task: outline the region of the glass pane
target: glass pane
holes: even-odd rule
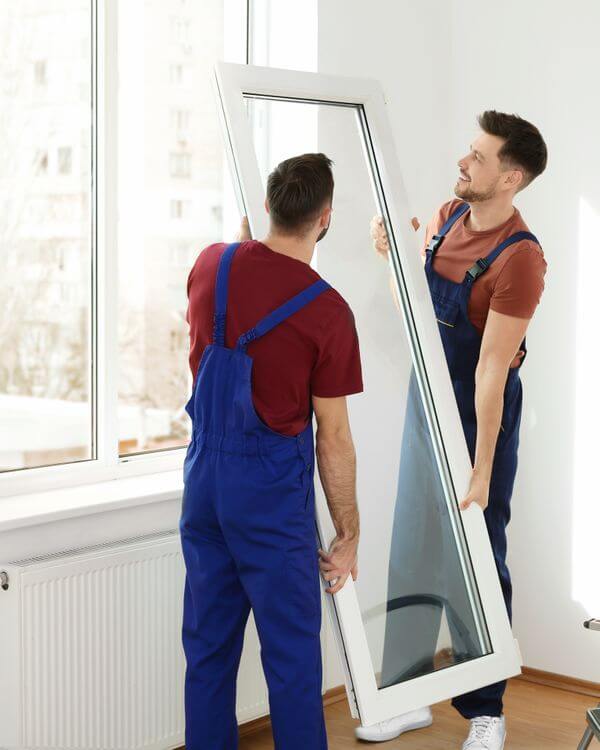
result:
[[[489,653],[490,645],[479,602],[474,592],[457,507],[442,483],[421,398],[406,329],[390,290],[390,266],[373,251],[369,231],[370,218],[382,211],[375,198],[362,128],[362,112],[358,107],[253,98],[247,102],[264,186],[269,172],[281,159],[309,151],[322,151],[334,160],[335,188],[332,223],[326,238],[317,246],[316,270],[342,294],[354,312],[360,342],[365,392],[348,400],[358,463],[358,494],[362,525],[357,591],[377,684],[381,688]]]
[[[191,427],[184,408],[191,386],[188,325],[185,318],[187,306],[186,280],[199,252],[207,245],[233,238],[240,218],[229,178],[212,88],[212,68],[217,59],[235,59],[230,50],[246,51],[238,32],[246,2],[172,0],[150,3],[140,0],[118,3],[119,21],[119,311],[119,455],[123,455],[187,446]]]
[[[0,472],[89,459],[93,456],[92,427],[90,332],[91,292],[91,69],[91,1],[71,0],[57,4],[50,0],[5,0],[0,7]]]

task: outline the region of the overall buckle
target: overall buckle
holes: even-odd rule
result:
[[[426,249],[427,252],[435,253],[438,249],[444,239],[445,235],[433,235]]]
[[[470,276],[473,281],[477,279],[482,273],[486,271],[490,264],[486,259],[480,258],[475,263],[467,272],[467,275]]]
[[[246,348],[249,343],[257,338],[258,333],[255,327],[253,327],[239,338],[237,348],[244,352],[246,351]]]

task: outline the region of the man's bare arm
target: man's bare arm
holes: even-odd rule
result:
[[[486,321],[478,363],[475,375],[475,405],[477,424],[477,434],[473,476],[470,489],[460,506],[464,509],[475,501],[485,509],[487,505],[494,455],[502,418],[504,399],[504,391],[511,363],[518,351],[527,329],[530,320],[506,315],[490,310]]]
[[[336,537],[327,554],[321,550],[321,571],[327,581],[338,580],[327,591],[334,594],[341,589],[351,572],[356,579],[357,553],[359,534],[359,515],[356,497],[356,456],[350,428],[345,397],[333,398],[324,398],[313,396],[312,401],[317,422],[316,443],[316,453],[320,477],[336,532]]]

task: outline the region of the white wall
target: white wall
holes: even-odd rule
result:
[[[449,59],[451,44],[446,31],[451,19],[450,4],[436,0],[421,0],[414,2],[383,0],[367,3],[356,0],[328,0],[319,4],[319,72],[378,78],[382,83],[389,102],[391,119],[396,128],[398,153],[405,170],[405,181],[413,214],[428,220],[434,204],[444,199],[456,171],[448,161],[448,138],[440,136],[444,132],[450,93],[447,86],[447,71],[440,71],[438,61]]]
[[[567,8],[556,0],[505,1],[501,6],[488,0],[427,0],[417,3],[380,0],[368,5],[358,0],[328,0],[319,4],[319,69],[324,72],[380,78],[386,92],[412,210],[425,224],[439,204],[451,197],[459,160],[477,130],[476,115],[487,107],[517,113],[540,127],[549,147],[549,167],[516,201],[531,229],[541,240],[549,265],[543,300],[530,327],[528,359],[523,372],[525,395],[519,469],[513,501],[509,559],[514,579],[514,626],[526,666],[600,682],[600,635],[582,630],[581,623],[588,616],[600,617],[600,585],[597,556],[600,521],[600,493],[594,472],[600,399],[592,386],[600,381],[596,300],[600,292],[600,153],[595,142],[600,116],[595,78],[600,66],[600,44],[594,31],[600,28],[600,5],[594,0],[574,0]]]

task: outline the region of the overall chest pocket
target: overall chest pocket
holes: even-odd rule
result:
[[[459,311],[459,305],[458,301],[451,300],[434,293],[431,294],[434,309],[437,321],[442,324],[449,327],[455,327]]]

